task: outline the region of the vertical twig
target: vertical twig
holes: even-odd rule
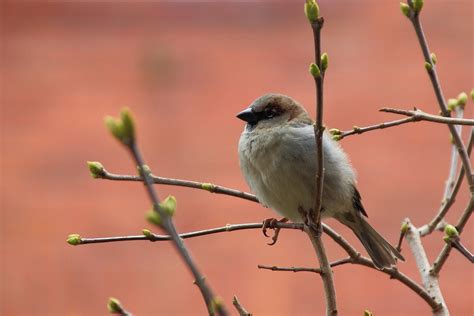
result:
[[[310,65],[310,72],[315,80],[316,92],[316,120],[314,128],[316,150],[315,155],[316,163],[315,188],[314,204],[312,210],[299,210],[303,219],[306,217],[305,223],[307,223],[305,230],[311,241],[319,262],[325,294],[326,304],[326,315],[338,315],[335,289],[332,271],[325,250],[321,237],[322,230],[320,218],[322,199],[324,172],[322,139],[324,131],[323,120],[323,85],[324,73],[327,67],[327,55],[325,55],[324,62],[321,57],[321,32],[324,22],[324,18],[319,15],[319,7],[315,0],[306,0],[305,7],[305,13],[312,27],[315,51],[315,62]]]

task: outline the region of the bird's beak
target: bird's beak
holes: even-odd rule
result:
[[[238,113],[236,117],[244,121],[245,121],[251,125],[256,124],[258,121],[259,120],[257,115],[256,114],[251,108],[248,108],[243,111],[239,113]]]

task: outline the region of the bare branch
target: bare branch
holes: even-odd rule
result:
[[[406,234],[407,243],[409,245],[415,260],[416,264],[421,276],[422,283],[424,288],[435,301],[439,304],[436,310],[433,310],[434,315],[450,315],[440,289],[438,278],[430,273],[430,265],[417,228],[411,223],[409,219],[405,219],[405,223],[407,223],[408,227]]]
[[[204,190],[212,193],[221,194],[237,197],[251,201],[258,202],[257,198],[252,194],[237,190],[228,188],[210,183],[199,182],[187,180],[168,178],[161,177],[151,174],[150,176],[153,183],[166,185],[186,187],[195,189]],[[98,174],[98,178],[110,180],[123,181],[134,181],[143,182],[143,178],[141,176],[125,175],[120,175],[108,172],[105,168],[102,173]]]
[[[418,109],[414,110],[406,110],[391,108],[383,108],[379,111],[384,112],[398,114],[407,116],[411,117],[413,121],[427,121],[451,125],[465,125],[474,126],[474,120],[472,119],[455,118],[436,115],[429,114],[422,111]]]
[[[345,137],[357,134],[363,134],[363,133],[375,130],[388,128],[408,123],[414,122],[416,121],[413,117],[409,117],[407,118],[401,119],[388,122],[385,122],[378,124],[365,127],[358,127],[356,126],[351,130],[341,132],[341,134],[337,136],[339,140],[345,138]]]
[[[472,263],[474,263],[474,256],[461,242],[459,237],[455,238],[450,241],[452,247],[457,250],[464,256]]]
[[[419,16],[419,11],[409,15],[409,18],[413,25],[422,51],[425,62],[425,66],[433,87],[441,112],[444,117],[449,118],[450,116],[445,98],[438,77],[435,63],[431,60],[430,51],[422,27]],[[448,127],[453,138],[453,141],[456,146],[460,156],[465,173],[466,178],[471,194],[474,194],[474,179],[470,160],[463,142],[454,125],[448,123]],[[412,0],[408,0],[409,5],[412,7]]]
[[[438,212],[434,218],[427,224],[419,228],[419,232],[422,237],[426,235],[431,233],[434,229],[438,228],[439,225],[443,220],[449,210],[454,203],[458,192],[462,182],[465,172],[463,168],[461,168],[455,182],[453,188],[451,184],[454,179],[452,181],[449,176],[446,185],[446,189],[443,198],[441,206]],[[469,157],[473,146],[474,136],[474,129],[471,129],[471,133],[468,142],[467,150]],[[458,160],[454,158],[457,154],[457,151],[454,147],[453,153],[456,153],[452,157],[450,170],[455,170],[455,166],[453,167],[454,163]],[[441,229],[443,228],[439,227]]]
[[[280,267],[276,266],[258,265],[257,268],[262,269],[274,271],[281,271],[302,272],[311,272],[320,274],[322,273],[321,269],[315,268],[293,267]],[[350,257],[339,260],[330,263],[330,267],[334,267],[340,265],[346,264],[348,263],[352,263],[353,259]]]
[[[452,246],[451,244],[445,244],[445,245],[435,261],[434,262],[432,267],[430,271],[430,275],[437,277],[441,269],[449,256]],[[469,201],[467,206],[457,224],[456,227],[460,235],[474,210],[474,197],[471,197],[470,201]]]
[[[239,313],[240,316],[252,316],[252,314],[247,311],[240,302],[237,297],[238,296],[234,296],[233,299],[233,304]]]
[[[166,241],[171,240],[171,236],[167,235],[162,235],[151,233],[146,235],[123,236],[115,237],[89,238],[81,238],[80,241],[77,245],[91,244],[96,243],[103,243],[125,241],[148,240],[153,242],[158,241]],[[243,224],[228,224],[223,227],[209,229],[179,234],[180,238],[184,239],[208,235],[219,233],[236,231],[240,230],[259,229],[263,227],[263,223],[247,223]],[[275,228],[288,229],[303,230],[304,225],[300,223],[287,223],[277,222],[275,224]]]

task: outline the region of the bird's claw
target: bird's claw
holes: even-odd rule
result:
[[[268,218],[270,219],[265,219],[263,222],[262,231],[263,235],[272,239],[272,242],[268,243],[268,245],[272,245],[276,244],[281,228],[276,227],[277,223],[283,223],[288,221],[288,219],[287,218],[283,218],[280,220],[278,220],[274,218]],[[275,231],[274,235],[270,237],[267,233],[267,229],[271,229]]]

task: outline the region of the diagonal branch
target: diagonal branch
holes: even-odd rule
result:
[[[454,203],[463,179],[465,171],[462,167],[451,190],[451,184],[454,179],[450,180],[451,176],[447,179],[446,188],[441,206],[438,212],[434,218],[427,224],[419,228],[419,232],[422,237],[432,232],[443,220],[449,210]],[[474,129],[471,129],[471,133],[469,137],[467,150],[469,157],[473,146],[474,136]],[[451,170],[455,169],[454,162],[458,159],[452,159]],[[455,150],[454,153],[458,153]]]
[[[429,114],[418,109],[412,110],[407,110],[391,108],[384,108],[380,109],[381,112],[392,113],[411,117],[413,121],[426,121],[451,125],[451,124],[458,125],[465,125],[474,126],[474,120],[472,119],[455,118],[430,114]]]

